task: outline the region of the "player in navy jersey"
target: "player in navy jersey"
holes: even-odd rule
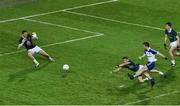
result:
[[[179,48],[179,43],[180,39],[179,36],[178,36],[176,31],[172,28],[172,24],[169,22],[168,21],[165,25],[165,37],[164,46],[166,50],[167,48],[167,39],[169,39],[170,43],[169,54],[171,58],[171,65],[174,67],[176,64],[175,60],[174,55],[176,55],[180,56],[180,52],[179,54],[177,51]]]
[[[115,66],[112,72],[115,72],[113,73],[118,72],[122,69],[125,68],[126,68],[130,70],[135,73],[136,73],[141,70],[144,66],[139,64],[134,63],[134,62],[127,57],[123,57],[123,59],[122,57],[123,63],[119,65]],[[147,73],[142,74],[146,77],[143,79],[143,76],[141,75],[137,77],[139,81],[139,82],[143,82],[147,80],[149,80],[146,76],[149,76],[149,74]],[[150,71],[153,72],[155,72],[163,76],[164,76],[164,73],[160,71],[153,69],[155,70]]]
[[[167,59],[167,57],[166,57],[162,54],[159,52],[155,50],[150,48],[150,44],[147,42],[145,42],[143,43],[144,47],[145,50],[143,55],[138,58],[141,59],[145,57],[147,57],[148,62],[147,62],[146,66],[145,66],[139,71],[134,75],[128,74],[131,80],[132,79],[133,79],[139,76],[140,75],[141,75],[145,72],[149,72],[153,70],[155,68],[156,62],[157,60],[155,56],[158,55],[159,55],[165,59],[166,61]],[[155,82],[154,80],[151,76],[147,76],[150,81],[152,86],[156,83]]]
[[[30,34],[25,30],[23,30],[19,41],[18,49],[20,49],[23,45],[26,49],[28,54],[28,57],[32,60],[35,65],[35,67],[38,67],[39,66],[39,62],[35,59],[34,55],[37,53],[38,53],[48,58],[50,62],[51,61],[54,61],[52,57],[51,57],[42,49],[33,42],[34,39],[37,39],[37,36],[33,36]],[[37,33],[32,33],[35,34]]]

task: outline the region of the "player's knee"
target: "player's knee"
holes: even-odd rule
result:
[[[28,52],[28,56],[30,57],[34,55],[30,52]]]
[[[171,50],[169,50],[169,54],[172,56],[173,55],[173,51]]]
[[[145,81],[143,80],[139,80],[140,83],[143,83]]]

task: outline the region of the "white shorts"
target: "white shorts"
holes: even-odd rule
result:
[[[143,65],[139,65],[139,67],[138,71],[134,72],[137,73],[143,69],[141,68],[145,67]]]
[[[170,43],[170,47],[177,48],[178,44],[178,41],[175,41]]]
[[[39,53],[44,50],[42,49],[38,46],[36,46],[33,48],[28,50],[28,52],[31,52],[32,54]]]

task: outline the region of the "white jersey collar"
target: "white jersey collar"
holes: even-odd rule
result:
[[[172,29],[171,27],[168,31],[170,34],[172,30]]]

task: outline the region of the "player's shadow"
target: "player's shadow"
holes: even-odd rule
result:
[[[127,96],[128,95],[132,95],[130,94],[137,95],[135,96],[139,99],[137,100],[143,100],[145,98],[149,98],[147,95],[147,93],[152,92],[152,89],[149,83],[150,82],[142,83],[143,84],[136,82],[138,83],[134,83],[133,85],[126,86],[122,88],[116,87],[109,89],[108,90],[108,94],[111,95],[115,95],[118,97],[116,98],[121,98],[121,97],[123,98]],[[150,103],[148,102],[150,101],[146,101],[142,103],[147,104]],[[127,103],[122,103],[122,105],[126,104]]]
[[[34,67],[27,68],[19,71],[13,74],[10,74],[9,77],[8,82],[12,82],[16,80],[23,81],[26,79],[27,75],[33,73],[42,69],[46,67],[47,65],[48,67],[49,62],[48,62],[46,63],[45,63],[36,68]]]
[[[143,88],[148,89],[143,92],[144,93],[151,91],[152,89],[149,84],[149,82],[143,83],[143,84],[136,82],[138,83],[134,83],[133,85],[123,87],[123,88],[116,87],[109,89],[108,88],[109,94],[113,95],[111,94],[118,95],[118,97],[121,96],[125,96],[129,94],[133,94],[131,93],[135,94],[139,92],[138,91],[141,89],[145,89]]]
[[[172,68],[166,71],[168,72],[165,73],[165,77],[158,80],[159,83],[160,81],[160,85],[157,85],[163,87],[164,87],[168,85],[169,83],[174,82],[175,78],[176,80],[176,73],[175,72],[176,70]]]

